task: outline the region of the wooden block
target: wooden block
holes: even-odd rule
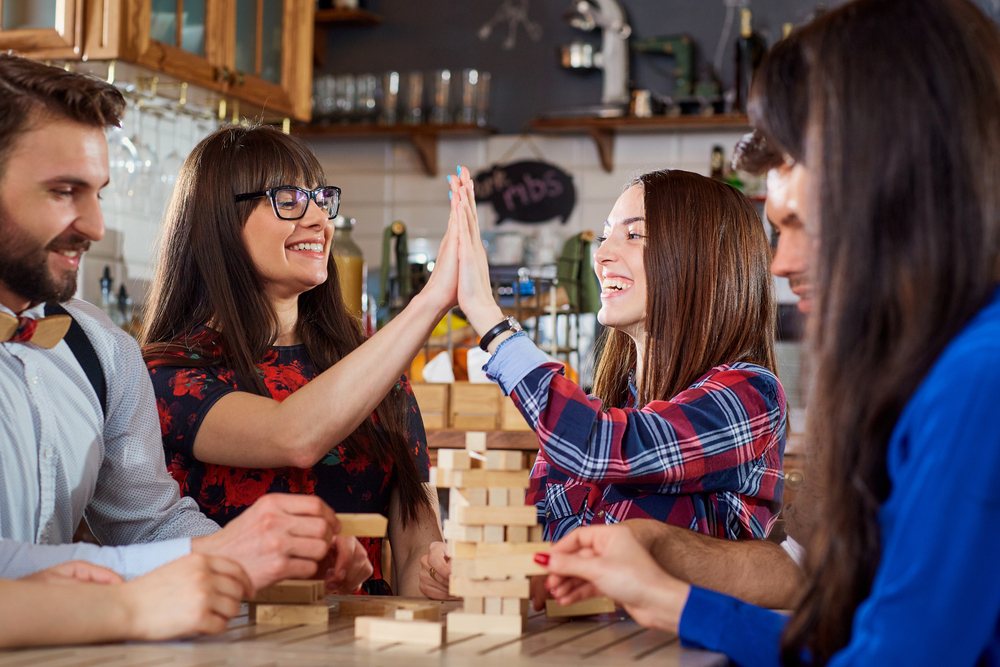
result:
[[[340,535],[360,537],[385,537],[388,520],[386,516],[376,513],[338,513],[337,516],[341,523]]]
[[[451,612],[446,617],[449,638],[452,633],[471,634],[485,634],[518,635],[525,632],[527,616],[473,614],[458,612]]]
[[[462,577],[458,577],[453,574],[449,582],[449,594],[460,597],[470,596],[485,597],[530,597],[530,590],[529,581],[526,577],[514,578],[496,581],[478,581]]]
[[[475,576],[475,561],[468,559],[452,559],[451,564],[451,577],[474,580],[483,580],[484,578]]]
[[[405,603],[403,605],[395,609],[395,620],[410,621],[419,620],[436,621],[440,621],[440,609],[442,607],[438,604],[427,604]]]
[[[537,524],[537,508],[531,505],[512,507],[493,507],[489,506],[483,507],[476,506],[458,507],[454,521],[464,526],[501,525],[513,525],[532,526]],[[479,541],[477,540],[461,540],[465,541]]]
[[[546,600],[546,617],[563,617],[584,616],[605,613],[613,613],[615,610],[615,605],[612,599],[608,597],[595,597],[566,606],[559,605],[552,599]]]
[[[373,617],[357,617],[355,621],[355,637],[359,639],[367,639],[373,641],[408,643],[430,646],[441,646],[444,642],[445,625],[441,622],[425,621],[418,620],[410,621]]]
[[[502,615],[527,616],[529,612],[530,600],[521,598],[502,598]]]
[[[256,603],[256,624],[289,625],[307,624],[312,625],[325,625],[329,624],[330,609],[325,602],[310,604],[270,604]]]
[[[530,471],[491,471],[482,469],[462,470],[451,470],[432,467],[430,481],[431,485],[440,488],[477,488],[500,487],[526,489],[530,484]]]
[[[487,434],[481,431],[470,431],[465,434],[465,445],[467,451],[473,451],[483,453],[487,451],[487,446],[486,442]]]
[[[501,392],[498,386],[491,384],[475,384],[459,382],[452,384],[449,409],[451,428],[463,430],[496,430],[499,418]]]
[[[534,562],[534,551],[530,554],[521,554],[486,557],[480,555],[471,563],[474,563],[473,576],[477,579],[484,579],[492,577],[505,577],[518,575],[531,576],[548,574],[548,570],[540,565]]]
[[[477,551],[477,544],[473,543],[453,541],[447,542],[447,555],[453,559],[475,559]]]
[[[502,604],[503,598],[497,597],[486,597],[484,600],[484,613],[490,615],[500,615],[502,612]]]
[[[425,430],[443,430],[447,428],[447,413],[430,413],[421,411],[421,418]]]
[[[485,606],[485,598],[474,596],[466,596],[463,600],[463,611],[468,614],[483,614]]]
[[[475,506],[484,506],[488,504],[488,492],[486,488],[453,488],[450,493],[456,493],[460,496],[462,505]]]
[[[482,415],[476,414],[456,414],[452,413],[450,427],[459,430],[495,430],[497,423],[497,414],[486,414]]]
[[[427,413],[444,415],[448,413],[449,407],[449,403],[450,385],[441,383],[422,383],[412,382],[411,386],[416,402],[420,410],[421,414],[426,415]]]
[[[485,468],[488,470],[507,470],[514,471],[523,469],[523,459],[521,451],[511,450],[492,450],[486,452],[486,463]]]
[[[484,543],[503,543],[505,540],[505,527],[501,525],[488,525],[483,527]]]
[[[451,519],[444,521],[444,538],[449,541],[466,542],[483,542],[483,526],[462,525]]]
[[[506,431],[531,431],[531,428],[521,413],[517,408],[510,397],[506,396],[501,398],[500,417],[500,429]]]
[[[507,529],[507,537],[506,541],[510,543],[528,543],[528,535],[529,527],[523,526],[509,526]]]
[[[481,543],[477,545],[476,552],[474,558],[481,558],[500,557],[520,555],[526,555],[533,556],[535,553],[546,552],[551,548],[552,542],[530,543],[514,543],[509,540],[501,544],[491,544]],[[513,527],[508,527],[508,534]]]
[[[249,601],[261,603],[311,604],[325,599],[325,583],[321,580],[284,580],[258,591]]]
[[[510,505],[510,490],[504,487],[496,487],[488,489],[488,505],[493,506],[506,506]]]
[[[394,601],[376,598],[371,598],[367,596],[352,596],[352,599],[347,599],[339,601],[339,618],[353,618],[365,616],[373,616],[382,617],[394,615],[395,610],[399,605]]]
[[[529,526],[528,541],[532,543],[539,543],[544,541],[544,526],[540,525]]]
[[[437,452],[437,467],[443,469],[461,469],[463,470],[471,468],[471,463],[469,455],[465,450],[447,449],[439,449]]]

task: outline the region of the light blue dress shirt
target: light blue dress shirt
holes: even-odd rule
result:
[[[107,381],[107,415],[103,414],[97,395],[65,340],[49,351],[29,343],[0,343],[0,576],[19,576],[75,557],[118,570],[124,577],[135,576],[190,552],[190,537],[215,532],[219,526],[201,514],[192,498],[180,498],[178,486],[166,469],[154,396],[148,373],[136,343],[93,305],[74,299],[64,305],[82,327],[96,350]],[[106,545],[158,544],[118,549],[104,549],[78,545],[54,549],[38,545],[64,545],[71,542],[75,529],[85,515],[94,534]],[[42,304],[21,314],[41,319]],[[14,314],[1,305],[0,311]]]

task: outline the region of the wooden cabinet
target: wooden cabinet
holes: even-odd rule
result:
[[[12,50],[43,59],[80,59],[83,49],[83,0],[8,0],[0,4],[0,51]]]
[[[14,18],[3,17],[5,30],[0,31],[0,48],[16,50],[36,58],[103,60],[123,60],[188,82],[242,103],[241,115],[249,117],[290,117],[307,122],[311,116],[311,87],[315,0],[7,0],[3,6],[24,7]],[[43,23],[20,17],[43,13],[53,28],[7,29]],[[30,8],[52,3],[56,11],[42,12]]]

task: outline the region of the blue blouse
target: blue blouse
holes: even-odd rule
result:
[[[891,435],[886,456],[892,491],[878,514],[882,533],[882,555],[870,594],[855,612],[850,643],[830,660],[830,667],[854,665],[917,666],[1000,664],[1000,462],[1000,288],[991,300],[946,347],[905,407]],[[786,617],[694,586],[682,615],[679,634],[686,645],[722,652],[740,667],[780,665],[779,644]]]

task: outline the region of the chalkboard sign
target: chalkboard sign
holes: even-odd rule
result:
[[[490,201],[498,214],[497,224],[510,220],[529,223],[542,223],[559,217],[564,225],[573,210],[576,200],[575,188],[571,176],[557,166],[541,161],[522,161],[506,165],[496,165],[476,175],[474,180],[476,201]]]

